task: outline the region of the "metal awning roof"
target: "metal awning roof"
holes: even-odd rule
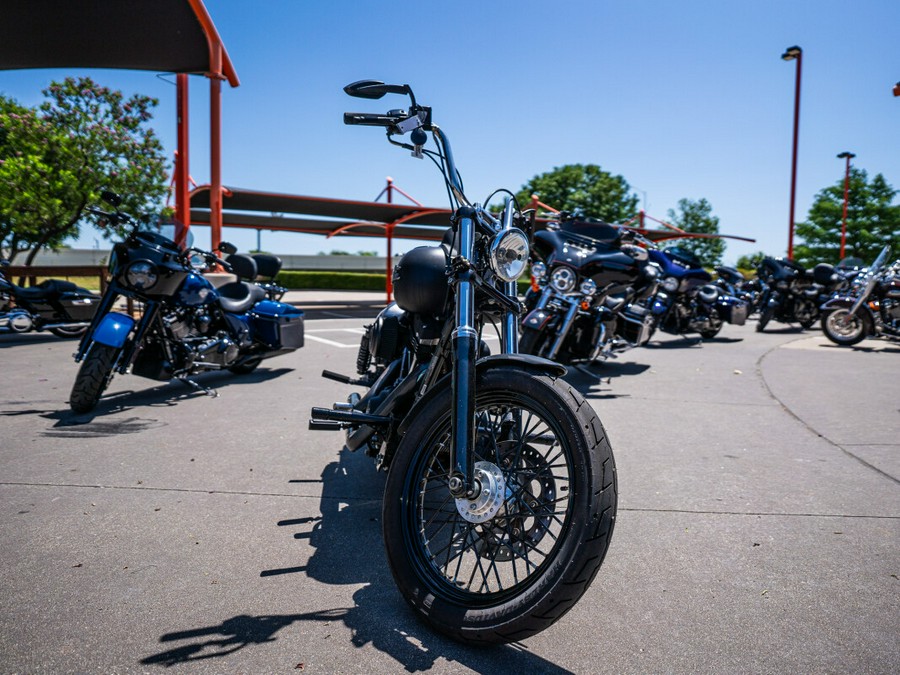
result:
[[[199,74],[227,79],[232,86],[239,86],[238,76],[201,0],[3,0],[0,24],[0,69],[76,67],[130,69]]]
[[[303,232],[328,236],[341,235],[380,237],[385,236],[388,226],[393,226],[393,236],[408,239],[439,240],[450,223],[451,210],[412,205],[360,201],[255,191],[241,188],[225,187],[223,193],[223,226]],[[192,224],[205,224],[210,222],[210,186],[200,186],[192,192],[190,198]],[[284,213],[304,218],[285,217]]]

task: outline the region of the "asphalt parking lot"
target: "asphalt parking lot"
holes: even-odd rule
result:
[[[594,405],[609,434],[617,460],[620,495],[618,522],[606,562],[583,600],[555,626],[522,644],[472,650],[433,634],[411,615],[391,580],[380,540],[380,500],[384,480],[367,457],[343,452],[340,433],[307,431],[308,408],[346,398],[348,387],[319,377],[322,368],[352,373],[364,315],[372,316],[375,304],[348,312],[325,305],[310,310],[304,349],[269,361],[248,377],[214,372],[197,379],[220,393],[215,399],[184,386],[119,375],[92,415],[74,416],[66,403],[76,370],[73,342],[40,335],[0,336],[3,389],[0,399],[0,665],[2,673],[135,672],[246,673],[538,672],[545,673],[896,673],[900,658],[900,345],[868,340],[855,349],[834,348],[818,334],[776,325],[764,334],[732,325],[706,344],[667,335],[600,367],[570,371],[569,379]]]

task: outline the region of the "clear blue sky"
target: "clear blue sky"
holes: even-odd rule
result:
[[[380,112],[403,102],[350,99],[340,89],[351,81],[368,78],[412,84],[420,103],[434,106],[434,119],[449,135],[470,196],[482,200],[497,187],[520,188],[530,177],[567,163],[594,163],[625,177],[652,214],[663,218],[681,197],[708,199],[720,221],[720,232],[756,237],[757,244],[729,243],[725,261],[758,250],[780,255],[786,251],[795,64],[779,59],[785,48],[797,44],[804,49],[796,221],[803,221],[817,191],[843,178],[844,163],[834,156],[845,149],[857,154],[854,164],[900,188],[900,100],[890,93],[900,76],[900,3],[895,0],[744,1],[700,0],[567,1],[495,0],[387,4],[365,0],[206,0],[241,80],[240,88],[223,87],[223,182],[227,185],[279,192],[353,199],[374,199],[388,177],[427,206],[446,206],[445,191],[435,167],[387,144],[380,130],[343,126],[344,110]],[[175,86],[151,73],[131,71],[0,71],[0,91],[32,106],[51,79],[87,73],[105,85],[160,98],[154,125],[169,152],[175,149]],[[334,249],[384,251],[384,241],[263,232],[262,248],[285,254]],[[191,174],[201,184],[209,181],[207,80],[191,77]],[[245,249],[255,246],[255,232],[228,229],[223,236]],[[95,235],[87,231],[76,245],[93,248]],[[197,243],[208,242],[208,229],[197,227]]]

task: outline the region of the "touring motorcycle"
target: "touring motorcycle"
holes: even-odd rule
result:
[[[251,373],[263,359],[293,351],[303,346],[304,331],[303,312],[287,304],[266,299],[266,291],[249,281],[257,276],[256,262],[249,256],[236,254],[235,246],[223,242],[218,250],[231,255],[223,262],[213,253],[194,248],[183,249],[174,242],[174,224],[151,230],[118,211],[110,213],[93,208],[92,212],[117,224],[129,225],[133,228],[125,240],[114,245],[109,261],[109,282],[95,316],[76,353],[75,360],[81,363],[70,396],[70,408],[79,414],[92,410],[115,374],[127,372],[154,380],[178,379],[213,396],[216,392],[189,379],[189,375],[204,371],[226,369],[238,374]],[[220,265],[238,278],[216,289],[199,271],[209,265]],[[138,319],[117,306],[119,299],[128,299],[143,306]],[[105,191],[102,198],[116,208],[122,203],[118,195]]]
[[[0,263],[0,329],[6,329],[14,333],[46,330],[61,338],[75,338],[84,334],[94,316],[100,301],[100,296],[71,282],[58,279],[48,279],[33,287],[20,287],[7,278],[5,270],[10,264],[4,259]]]
[[[746,302],[749,316],[758,310],[758,301],[760,296],[761,284],[757,278],[749,279],[736,267],[721,265],[715,267],[716,274],[715,285],[726,293]]]
[[[587,589],[607,553],[615,520],[617,486],[613,456],[601,423],[590,405],[561,378],[566,368],[544,359],[518,353],[516,279],[526,270],[533,213],[522,213],[510,195],[499,219],[466,196],[447,136],[432,120],[432,108],[417,104],[411,87],[366,80],[347,85],[346,94],[374,100],[391,93],[409,96],[409,108],[383,114],[345,113],[345,124],[386,127],[388,142],[432,160],[442,172],[454,213],[441,245],[417,247],[404,255],[392,271],[395,301],[381,312],[362,339],[356,363],[358,378],[325,371],[323,376],[368,390],[330,408],[312,408],[310,429],[346,428],[346,448],[364,449],[387,474],[382,523],[388,562],[399,590],[418,616],[437,630],[466,643],[486,644],[519,641],[546,628],[570,609]],[[493,326],[500,339],[500,353],[491,355],[483,336]],[[436,149],[426,148],[430,132]],[[410,133],[409,143],[394,138]]]
[[[658,268],[644,264],[649,256],[645,249],[628,241],[639,235],[599,221],[584,221],[563,215],[560,222],[535,233],[532,255],[532,286],[525,298],[526,307],[530,310],[521,323],[520,352],[542,356],[561,363],[589,362],[615,355],[620,350],[645,344],[652,331],[652,319],[646,309],[635,303],[655,292]]]
[[[698,258],[689,250],[683,247],[674,246],[663,249],[649,249],[650,263],[658,267],[660,271],[659,288],[644,302],[654,321],[654,329],[677,335],[693,332],[699,333],[705,339],[714,338],[726,322],[741,326],[745,323],[748,313],[748,303],[711,283],[712,277],[702,266]]]
[[[820,307],[828,298],[847,284],[847,277],[838,269],[827,263],[818,263],[812,271],[789,259],[775,258],[767,256],[760,261],[757,272],[762,289],[758,300],[759,314],[756,330],[762,332],[770,321],[774,320],[784,323],[799,323],[803,329],[809,329],[820,317]]]
[[[869,268],[861,271],[853,280],[848,291],[834,296],[822,305],[821,326],[826,337],[837,345],[847,346],[857,344],[868,336],[900,339],[900,260],[886,267],[891,248],[886,245]]]

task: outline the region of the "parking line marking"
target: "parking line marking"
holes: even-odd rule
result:
[[[340,348],[358,348],[358,345],[354,344],[345,344],[324,338],[313,335],[311,335],[306,331],[306,338],[311,340],[329,345]]]

